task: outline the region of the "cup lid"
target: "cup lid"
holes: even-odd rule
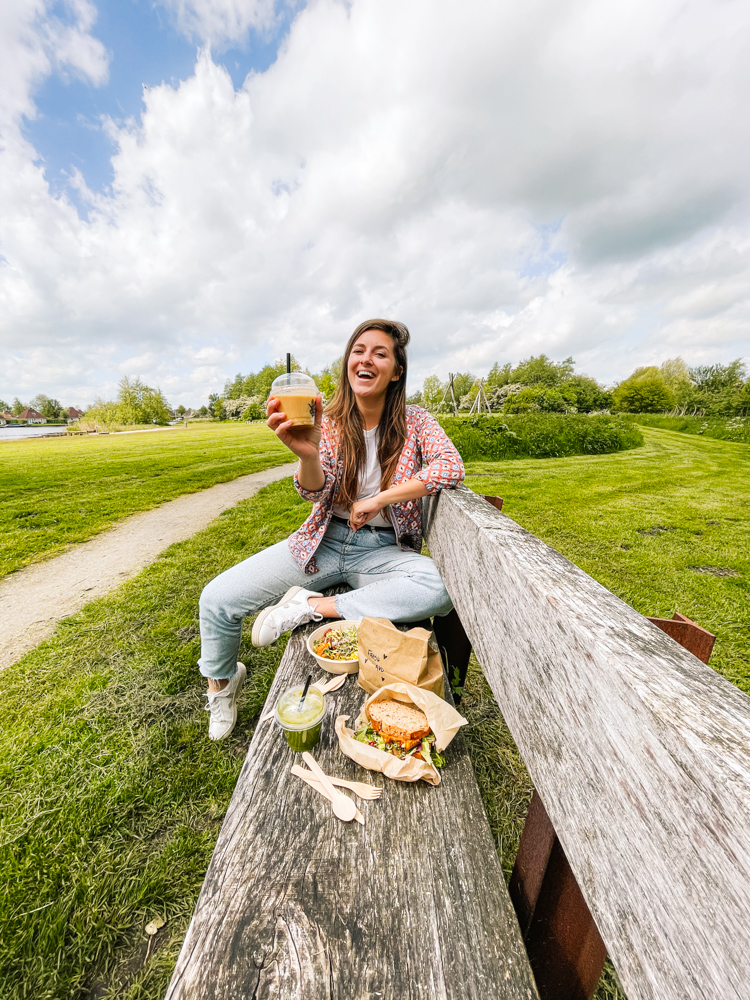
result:
[[[281,728],[288,731],[304,731],[315,727],[320,723],[326,711],[326,697],[314,688],[313,700],[320,700],[320,710],[312,717],[303,722],[295,723],[281,717],[280,712],[288,705],[294,705],[302,695],[302,685],[286,690],[277,701],[274,715],[276,723]],[[309,699],[312,692],[308,692]]]
[[[271,385],[270,396],[288,394],[292,394],[296,392],[303,392],[318,395],[319,391],[313,379],[304,372],[295,371],[290,373],[284,373],[276,378]]]

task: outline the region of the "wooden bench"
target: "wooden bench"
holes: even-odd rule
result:
[[[541,996],[557,1000],[588,997],[595,986],[607,949],[629,1000],[733,1000],[750,997],[750,698],[705,665],[714,638],[683,618],[647,620],[559,554],[463,486],[427,504],[426,538],[457,610],[440,624],[440,642],[460,673],[472,646],[536,787],[511,886]],[[696,657],[677,643],[700,632]]]
[[[629,1000],[736,1000],[750,996],[750,699],[679,645],[696,627],[680,617],[650,622],[554,551],[463,486],[426,503],[426,538],[457,610],[434,624],[450,668],[464,671],[473,646],[536,787],[510,888],[519,918],[511,907],[462,738],[453,741],[441,787],[400,785],[359,769],[336,749],[330,719],[316,756],[327,771],[385,785],[381,801],[361,804],[365,828],[333,821],[328,804],[287,772],[294,756],[271,725],[260,726],[250,746],[169,991],[168,998],[363,998],[385,1000],[537,996],[534,981],[545,1000],[582,1000],[594,990],[606,952],[610,954]],[[291,639],[266,704],[272,706],[282,688],[301,681],[312,666],[301,632]],[[352,679],[332,697],[336,713],[356,716],[365,695]],[[706,661],[712,638],[704,632],[697,650]]]
[[[332,723],[338,713],[357,717],[366,696],[352,676],[340,691],[327,695],[332,704],[315,757],[328,773],[385,787],[380,801],[358,802],[366,824],[343,823],[332,817],[329,803],[289,771],[298,759],[273,723],[259,724],[249,749],[167,994],[168,1000],[279,998],[362,1000],[491,1000],[538,997],[514,913],[461,734],[451,743],[441,786],[398,783],[358,767],[339,751]],[[291,637],[265,705],[268,709],[286,687],[302,682],[309,672],[321,673],[305,648],[306,628]]]

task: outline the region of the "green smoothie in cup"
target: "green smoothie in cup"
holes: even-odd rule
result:
[[[303,691],[303,685],[289,689],[278,699],[275,710],[275,721],[284,732],[290,748],[297,752],[309,750],[317,744],[319,740],[322,720],[325,713],[325,697],[316,689],[311,687],[300,710],[300,701]]]

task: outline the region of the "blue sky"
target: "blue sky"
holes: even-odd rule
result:
[[[0,19],[0,399],[30,399],[39,391],[76,405],[114,396],[125,374],[161,387],[173,404],[200,405],[228,379],[291,351],[314,372],[337,357],[350,330],[365,318],[384,315],[406,322],[412,331],[411,387],[433,373],[475,371],[543,352],[558,360],[573,355],[580,369],[611,385],[639,366],[681,356],[691,365],[747,358],[750,326],[750,122],[743,99],[750,90],[750,7],[739,0],[638,0],[607,6],[595,0],[531,0],[527,3],[435,0],[84,0],[4,0]]]
[[[139,116],[143,107],[143,87],[153,87],[165,82],[173,84],[192,76],[196,58],[196,42],[179,31],[173,15],[151,0],[100,0],[96,3],[97,17],[92,33],[104,44],[108,54],[109,77],[106,84],[97,86],[68,72],[55,73],[46,79],[35,94],[36,117],[25,120],[24,131],[44,163],[45,178],[55,193],[65,192],[75,203],[82,214],[87,215],[88,209],[68,181],[75,167],[79,170],[92,190],[102,192],[112,183],[112,144],[102,127],[102,117],[120,120]],[[272,32],[249,31],[241,46],[222,47],[213,53],[214,60],[226,68],[238,89],[251,71],[262,72],[275,60],[279,45],[289,28],[290,17],[288,11]],[[68,24],[73,20],[64,3],[56,3],[50,12]]]

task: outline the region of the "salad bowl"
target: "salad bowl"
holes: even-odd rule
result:
[[[307,648],[318,664],[325,670],[334,674],[357,673],[359,668],[356,634],[356,630],[361,620],[330,620],[310,633],[307,639]],[[321,648],[322,643],[325,647],[326,655],[321,655],[315,650]],[[341,649],[346,654],[344,658],[335,658]]]

